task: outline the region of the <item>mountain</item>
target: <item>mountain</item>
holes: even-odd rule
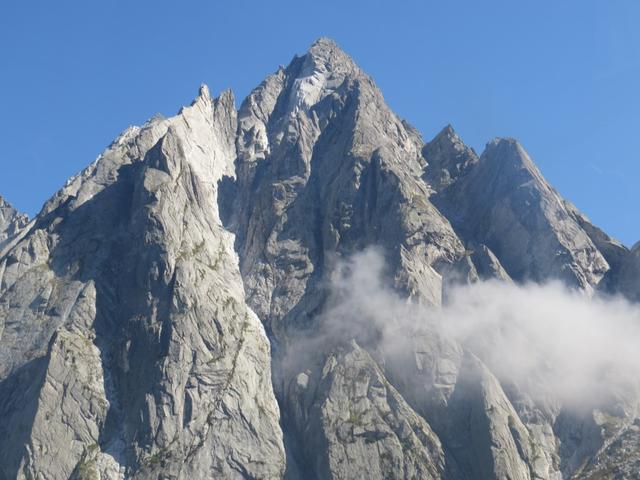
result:
[[[511,283],[558,281],[590,295],[618,294],[640,301],[640,248],[628,249],[597,228],[548,184],[522,146],[513,139],[493,139],[479,157],[449,126],[426,144],[417,130],[390,110],[375,83],[331,40],[323,38],[268,77],[237,107],[230,91],[213,99],[204,85],[193,103],[174,116],[127,129],[98,159],[56,193],[31,222],[2,202],[0,253],[0,478],[119,478],[146,479],[223,478],[298,479],[395,478],[596,478],[614,470],[624,476],[640,458],[637,448],[640,392],[624,393],[613,403],[574,413],[557,398],[505,380],[488,360],[428,323],[393,329],[394,348],[379,340],[388,328],[404,323],[390,316],[383,326],[370,321],[376,290],[366,290],[372,278],[382,275],[405,304],[438,310],[455,286],[485,279]],[[374,248],[385,264],[365,255],[359,265],[367,274],[357,281],[372,300],[346,315],[332,286],[345,263]]]

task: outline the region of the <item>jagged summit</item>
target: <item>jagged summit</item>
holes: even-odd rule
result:
[[[446,144],[447,143],[458,144],[462,142],[459,136],[451,124],[447,124],[444,128],[441,129],[438,133],[429,143],[433,143],[433,142]]]
[[[321,36],[314,41],[310,46],[309,50],[316,48],[327,48],[331,49],[336,48],[340,49],[340,48],[336,41],[329,37],[325,36]]]
[[[425,148],[429,148],[437,145],[443,148],[452,148],[456,150],[465,150],[469,152],[473,152],[473,156],[477,156],[473,148],[467,147],[458,133],[449,122],[442,130],[441,129],[438,133],[432,140],[425,145]]]
[[[434,197],[434,201],[450,220],[459,235],[467,242],[484,244],[495,254],[511,277],[518,281],[532,281],[541,282],[551,279],[560,279],[568,284],[593,291],[610,267],[588,234],[568,209],[564,201],[548,183],[521,144],[513,138],[496,138],[489,142],[478,161],[470,162],[470,168],[447,188],[438,192]]]
[[[345,66],[354,67],[355,63],[351,57],[333,40],[327,37],[321,37],[310,46],[305,56],[313,58],[319,63],[323,61],[328,70],[334,69],[340,66]]]
[[[197,96],[193,99],[189,106],[190,107],[184,107],[180,108],[178,114],[181,114],[184,109],[187,108],[192,107],[199,102],[210,103],[212,99],[208,85],[202,82],[199,88]]]
[[[440,191],[453,183],[462,175],[474,164],[478,162],[478,157],[475,151],[471,148],[466,146],[452,126],[448,124],[428,143],[423,148],[422,153],[428,164],[425,170],[425,177],[430,184],[436,191]]]
[[[224,175],[233,176],[233,155],[235,139],[231,138],[235,132],[235,101],[231,90],[224,91],[219,97],[212,99],[207,86],[203,84],[200,88],[198,94],[189,106],[182,107],[175,116],[167,118],[159,116],[154,117],[141,126],[130,126],[121,133],[93,163],[67,181],[63,187],[46,202],[39,216],[44,216],[62,206],[70,210],[76,209],[116,181],[123,166],[149,160],[139,153],[147,151],[170,131],[181,134],[189,130],[197,138],[197,142],[186,143],[180,147],[189,151],[193,150],[191,168],[200,170],[202,177],[214,182]],[[223,129],[222,141],[213,146],[213,133]],[[213,149],[211,155],[204,153],[207,148]],[[233,129],[228,126],[228,121],[234,125]]]
[[[308,109],[319,102],[324,98],[337,90],[344,82],[349,80],[354,81],[359,78],[366,78],[363,73],[351,58],[333,41],[326,38],[321,38],[312,45],[304,56],[295,58],[286,70],[288,75],[294,79],[291,91],[289,109]]]
[[[18,234],[29,222],[29,216],[18,211],[1,196],[0,197],[0,253],[4,246],[8,244],[10,240]]]
[[[210,96],[210,94],[208,86],[204,83],[203,82],[200,86],[199,91],[199,96],[211,97]]]
[[[0,208],[8,206],[11,207],[11,206],[0,194]]]
[[[20,212],[13,207],[5,198],[0,195],[0,222],[5,222],[17,216],[28,219],[27,215]]]
[[[438,134],[435,138],[436,138],[440,136],[446,136],[450,138],[460,139],[459,135],[458,134],[454,128],[452,124],[448,123]]]
[[[241,131],[238,143],[239,157],[244,160],[259,161],[269,154],[276,145],[284,143],[288,145],[288,126],[302,121],[308,126],[309,134],[316,137],[316,130],[323,128],[320,121],[322,115],[317,107],[326,99],[335,99],[326,105],[325,110],[331,108],[330,103],[343,102],[346,93],[353,90],[354,84],[363,74],[350,57],[333,41],[327,38],[319,38],[303,56],[295,56],[288,66],[280,68],[256,87],[242,103],[238,113],[239,127]],[[270,135],[265,129],[273,117],[277,118],[279,134]],[[310,112],[315,108],[315,113]]]
[[[536,177],[542,178],[538,168],[535,164],[519,141],[511,137],[496,137],[488,142],[482,155],[486,159],[490,159],[505,162],[514,167],[522,167],[536,174]]]
[[[527,181],[532,181],[550,196],[556,196],[556,192],[550,186],[543,176],[541,172],[522,145],[516,139],[509,137],[496,137],[487,143],[485,149],[480,157],[480,163],[486,164],[483,167],[491,170],[497,175],[496,182],[505,184],[505,188],[509,188],[509,185],[516,181],[523,183]]]

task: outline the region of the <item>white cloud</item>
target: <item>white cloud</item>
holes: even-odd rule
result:
[[[340,264],[332,279],[331,299],[323,317],[321,332],[313,341],[318,347],[329,342],[353,338],[385,350],[410,348],[408,338],[416,331],[432,329],[459,343],[482,359],[499,379],[515,383],[535,394],[549,394],[568,405],[601,402],[629,388],[637,388],[640,377],[640,308],[620,298],[590,298],[579,292],[569,290],[559,283],[518,285],[495,281],[482,282],[455,288],[442,309],[430,308],[409,303],[388,286],[382,255],[376,249],[369,249]],[[306,343],[301,349],[310,349]]]

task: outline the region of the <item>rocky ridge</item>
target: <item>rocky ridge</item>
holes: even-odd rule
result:
[[[19,212],[16,210],[0,196],[0,251],[25,228],[29,222],[28,216]]]
[[[73,179],[46,204],[28,233],[2,260],[4,268],[0,298],[0,316],[2,320],[0,404],[3,418],[0,447],[3,478],[129,478],[242,477],[280,478],[284,471],[284,453],[278,407],[271,387],[269,343],[259,319],[246,305],[231,234],[220,223],[216,199],[217,183],[222,175],[233,175],[235,111],[233,98],[228,92],[214,100],[203,86],[197,100],[175,117],[125,131],[93,165]]]

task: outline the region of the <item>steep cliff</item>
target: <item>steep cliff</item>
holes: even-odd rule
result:
[[[0,291],[0,316],[2,323],[0,358],[0,463],[4,478],[171,478],[238,477],[280,478],[285,468],[278,407],[271,388],[269,343],[259,319],[246,304],[232,236],[220,223],[217,204],[217,183],[222,175],[233,175],[235,111],[232,95],[226,93],[214,101],[204,86],[197,100],[175,117],[126,130],[93,165],[74,178],[46,204],[28,234],[2,258],[4,269]]]

